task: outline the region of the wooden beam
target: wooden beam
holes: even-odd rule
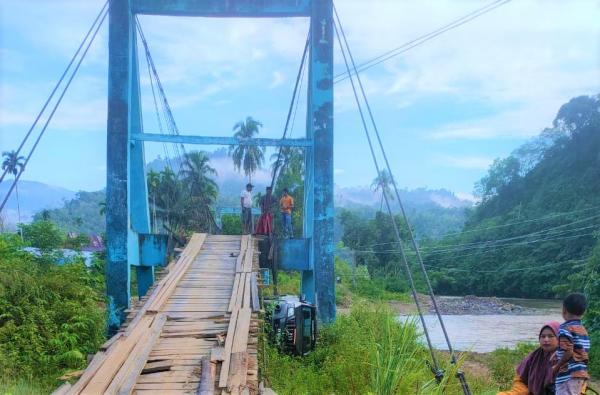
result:
[[[127,395],[131,394],[135,385],[137,379],[146,364],[149,355],[158,339],[167,320],[166,314],[159,314],[154,320],[150,329],[150,333],[146,336],[137,344],[128,358],[117,374],[108,388],[107,393],[116,393],[120,395]]]

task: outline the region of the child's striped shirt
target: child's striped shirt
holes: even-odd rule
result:
[[[560,325],[559,338],[559,347],[556,354],[556,358],[560,361],[566,350],[573,350],[573,356],[566,364],[561,367],[555,381],[558,384],[573,378],[581,378],[588,379],[588,354],[590,347],[590,342],[587,331],[583,326],[580,320],[569,320]]]

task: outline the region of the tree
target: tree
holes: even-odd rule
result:
[[[233,160],[234,166],[237,171],[243,169],[245,174],[251,183],[252,176],[258,169],[262,167],[264,160],[265,147],[261,147],[254,145],[249,145],[244,142],[259,134],[259,127],[262,127],[262,124],[251,117],[247,117],[245,121],[240,121],[234,125],[233,130],[235,131],[234,136],[238,141],[237,145],[230,146],[229,153]]]
[[[394,200],[393,195],[392,197],[390,186],[392,185],[393,179],[387,170],[382,170],[378,176],[372,181],[371,188],[376,192],[381,190],[380,212],[382,209],[384,196],[384,192],[390,200]]]
[[[152,222],[151,220],[152,225],[152,229],[156,232],[157,223],[156,208],[156,196],[160,181],[160,175],[157,171],[150,170],[147,175],[147,179],[149,199],[151,200]]]
[[[24,165],[25,157],[21,156],[18,156],[17,152],[13,150],[14,151],[6,151],[2,154],[4,158],[2,165],[2,170],[4,170],[11,174],[15,177],[15,182],[17,182],[17,175],[24,170]],[[17,202],[18,222],[21,222],[19,197],[18,190],[18,183],[15,184],[15,190]]]
[[[106,214],[106,201],[103,201],[98,203],[99,209],[99,213],[101,216],[105,216]]]
[[[185,206],[190,215],[186,217],[190,220],[190,225],[201,231],[211,231],[215,225],[210,206],[216,201],[218,194],[218,187],[216,183],[210,176],[214,176],[217,174],[214,168],[210,166],[208,155],[202,151],[195,151],[184,154],[185,156],[180,173],[182,177],[185,187],[189,192],[186,197],[190,202]]]
[[[18,224],[21,230],[25,241],[33,247],[36,247],[44,251],[47,251],[59,248],[63,244],[64,238],[63,234],[53,222],[42,220],[33,222],[30,224]]]

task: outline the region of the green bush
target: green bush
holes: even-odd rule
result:
[[[0,234],[0,372],[3,380],[16,377],[41,379],[59,375],[65,369],[82,368],[85,364],[85,354],[96,352],[98,347],[104,340],[105,322],[102,269],[102,264],[96,261],[91,269],[86,268],[80,259],[59,266],[55,264],[55,257],[45,254],[38,258],[19,250],[13,239]]]
[[[600,333],[594,331],[590,336],[592,346],[590,350],[589,357],[589,370],[591,375],[595,378],[600,378]]]
[[[241,219],[240,215],[234,215],[228,214],[222,216],[221,220],[222,228],[222,234],[227,235],[241,235]]]
[[[516,372],[516,368],[521,361],[531,352],[537,347],[537,344],[525,343],[519,343],[515,349],[501,348],[494,351],[488,356],[488,368],[489,366],[493,378],[501,388],[509,388],[512,382]]]

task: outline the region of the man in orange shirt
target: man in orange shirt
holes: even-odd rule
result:
[[[283,195],[280,200],[280,208],[282,216],[283,232],[284,238],[293,238],[293,232],[291,216],[292,210],[294,207],[294,201],[291,195],[290,197],[287,187],[283,191]]]

